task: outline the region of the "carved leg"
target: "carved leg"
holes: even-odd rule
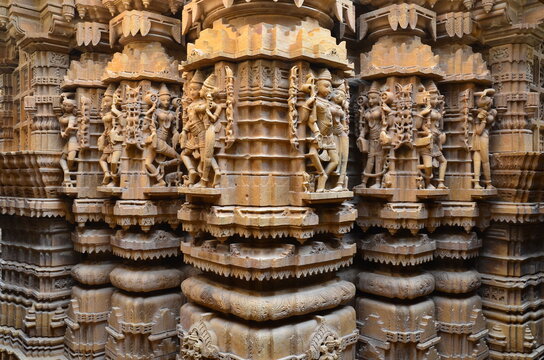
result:
[[[473,151],[473,156],[474,176],[473,183],[474,183],[473,187],[476,189],[482,189],[482,188],[479,182],[480,182],[481,164],[481,156],[480,151],[475,151],[474,153]]]
[[[188,152],[184,151],[181,156],[182,161],[188,171],[188,184],[191,185],[195,183],[198,176],[198,174],[196,170],[192,160],[190,156],[189,156],[192,152],[192,150]]]
[[[423,155],[423,163],[424,177],[425,185],[426,189],[434,189],[434,187],[431,183],[432,175],[432,169],[433,171],[432,164],[432,156],[430,155]]]
[[[67,155],[64,153],[63,153],[59,162],[61,167],[63,171],[64,176],[63,185],[67,185],[69,184],[71,180],[69,172],[69,169],[67,161]]]
[[[318,173],[317,178],[316,192],[324,192],[325,188],[326,180],[327,182],[328,177],[323,167],[319,158],[318,150],[315,146],[311,146],[310,150],[308,155],[312,163],[317,170]]]
[[[111,177],[112,179],[108,186],[113,187],[118,183],[119,177],[119,169],[121,153],[121,150],[114,150],[111,157]]]
[[[374,155],[369,155],[364,170],[364,174],[362,180],[362,185],[365,189],[367,187],[368,179],[369,181],[369,176],[365,174],[371,174],[374,168],[374,165],[376,158]]]
[[[102,155],[99,161],[100,166],[104,174],[104,179],[103,177],[102,185],[107,185],[111,180],[111,174],[109,170],[108,161],[107,163],[108,154],[102,154]]]
[[[436,186],[440,189],[445,189],[447,188],[444,183],[445,179],[445,175],[447,166],[447,162],[446,158],[442,155],[441,155],[438,160],[440,165],[439,167],[439,171],[438,186]]]
[[[212,167],[214,171],[214,177],[212,185],[213,187],[217,186],[220,180],[221,176],[221,172],[218,164],[215,158],[212,158]]]

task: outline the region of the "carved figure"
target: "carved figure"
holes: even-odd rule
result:
[[[181,354],[184,359],[191,360],[200,360],[204,358],[203,352],[204,344],[196,331],[191,331],[184,340],[181,347]]]
[[[480,180],[481,171],[483,171],[484,179],[484,183],[487,189],[495,189],[491,182],[491,174],[489,158],[489,131],[493,124],[497,114],[496,110],[491,108],[493,103],[493,97],[495,90],[490,88],[474,94],[478,96],[477,103],[477,114],[474,119],[472,143],[474,174],[473,184],[475,189],[481,189]]]
[[[121,89],[119,86],[114,93],[111,107],[112,123],[108,136],[112,149],[111,155],[109,156],[110,172],[111,180],[108,184],[108,186],[115,186],[119,180],[119,167],[125,139],[125,127],[127,121],[124,114],[119,108],[122,102],[121,93]]]
[[[316,78],[310,73],[306,83],[301,90],[308,93],[309,97],[300,110],[300,120],[308,122],[308,126],[314,135],[309,144],[309,152],[308,156],[318,173],[317,178],[316,192],[324,192],[327,179],[330,174],[335,171],[339,163],[339,157],[333,131],[333,116],[331,111],[332,105],[328,98],[332,91],[332,75],[328,69],[323,69]],[[326,168],[322,163],[328,161]]]
[[[394,136],[392,140],[392,144],[396,150],[401,146],[404,145],[412,146],[413,136],[413,125],[412,108],[413,104],[412,95],[412,91],[413,87],[411,83],[407,85],[402,85],[397,83],[395,86],[395,97],[396,113],[394,113],[394,125],[393,123]]]
[[[113,150],[113,146],[110,140],[110,133],[113,128],[113,121],[114,115],[112,112],[114,89],[114,85],[109,85],[103,96],[101,106],[101,116],[104,127],[103,133],[101,135],[98,139],[97,146],[98,144],[98,150],[102,152],[99,163],[104,174],[102,185],[108,185],[112,179],[109,163],[110,163]]]
[[[440,95],[435,84],[431,82],[426,91],[423,85],[420,89],[419,106],[425,106],[414,114],[416,135],[415,144],[418,154],[421,160],[419,167],[423,170],[423,175],[424,185],[426,189],[435,189],[435,187],[431,182],[433,175],[433,167],[439,167],[439,175],[437,180],[439,189],[445,189],[444,180],[447,162],[442,152],[442,146],[445,142],[446,136],[442,131],[442,111],[440,108]]]
[[[177,117],[175,112],[171,110],[171,94],[164,82],[161,86],[157,97],[148,93],[146,97],[146,102],[151,105],[146,114],[144,128],[148,135],[145,140],[145,165],[150,177],[154,177],[157,181],[155,186],[165,186],[164,175],[164,168],[158,169],[155,165],[156,161],[160,163],[166,158],[173,159],[177,159],[179,155],[169,142],[172,138],[175,144],[178,136],[175,126]]]
[[[79,128],[78,121],[76,101],[68,97],[68,94],[63,94],[63,98],[61,108],[63,114],[59,117],[59,121],[61,129],[60,133],[62,138],[65,139],[65,144],[63,148],[60,163],[64,176],[63,186],[73,186],[70,174],[70,170],[73,168],[80,146],[77,135],[78,129]]]
[[[370,187],[375,188],[380,188],[384,171],[384,151],[380,136],[382,132],[383,128],[384,110],[380,100],[380,91],[374,83],[368,92],[368,108],[360,112],[360,127],[361,131],[357,140],[357,146],[362,153],[367,153],[368,155],[362,180],[362,186],[366,188],[369,178],[375,177],[375,184]]]
[[[204,82],[202,73],[198,70],[193,76],[188,87],[190,103],[187,110],[187,121],[183,124],[183,128],[180,136],[180,144],[183,150],[181,156],[182,160],[188,171],[188,184],[197,187],[204,187],[213,186],[218,183],[220,176],[220,170],[214,155],[216,139],[216,134],[220,128],[220,124],[218,120],[223,107],[215,102],[214,98],[217,92],[215,74],[210,75]],[[212,183],[209,182],[209,175],[212,168],[214,171],[214,178]],[[195,185],[197,177],[200,177],[200,181]],[[194,164],[200,159],[198,167]]]
[[[331,189],[334,191],[348,190],[347,167],[349,152],[349,111],[348,86],[344,80],[337,88],[335,88],[332,94],[332,100],[333,102],[331,110],[333,117],[334,124],[333,127],[333,133],[335,137],[336,145],[339,159],[337,172],[340,174],[335,188]]]
[[[438,170],[437,189],[446,189],[444,182],[447,165],[447,161],[442,151],[442,147],[446,140],[446,135],[443,131],[443,117],[444,109],[443,111],[444,103],[443,96],[439,93],[436,84],[432,83],[429,89],[430,97],[431,113],[429,113],[431,130],[432,140],[431,155],[433,159],[433,167],[438,167],[439,171]]]
[[[320,355],[319,360],[336,360],[340,359],[341,350],[339,350],[341,343],[340,339],[336,339],[330,334],[324,341],[320,347]]]

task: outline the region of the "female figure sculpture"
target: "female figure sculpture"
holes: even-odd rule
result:
[[[328,98],[332,91],[332,75],[328,69],[323,69],[315,79],[310,73],[307,81],[302,90],[306,92],[310,95],[300,110],[300,120],[308,122],[308,126],[312,132],[314,136],[309,145],[309,152],[308,156],[317,171],[317,181],[316,192],[324,192],[327,179],[330,174],[337,168],[339,161],[339,157],[333,133],[333,118],[331,110],[332,105]],[[329,160],[326,168],[323,167],[322,160]],[[323,154],[319,155],[321,150]]]
[[[484,181],[487,189],[495,189],[491,183],[491,175],[489,159],[489,129],[492,127],[497,114],[496,110],[491,108],[493,101],[494,89],[490,88],[474,94],[479,97],[477,101],[477,114],[473,128],[472,146],[474,173],[473,185],[475,189],[480,189],[484,188],[480,184],[480,174],[483,169]]]
[[[70,175],[70,169],[72,169],[78,152],[80,148],[77,136],[78,126],[78,119],[77,114],[76,101],[67,97],[65,93],[62,103],[62,110],[63,114],[60,116],[59,121],[61,129],[60,133],[62,138],[66,140],[62,153],[60,161],[60,164],[64,174],[63,186],[72,186],[72,181]]]
[[[104,131],[98,139],[98,150],[102,152],[99,162],[103,172],[104,176],[102,184],[105,185],[109,184],[112,179],[109,163],[111,162],[111,156],[113,149],[109,136],[113,126],[113,118],[114,116],[111,110],[113,103],[113,99],[114,89],[113,85],[109,85],[103,96],[101,106],[101,116],[104,127]]]
[[[348,189],[347,169],[347,165],[349,153],[349,102],[347,99],[348,91],[346,82],[342,82],[341,85],[334,89],[332,96],[333,105],[331,110],[334,122],[333,133],[335,137],[336,145],[338,151],[339,163],[337,171],[339,174],[337,184],[333,191],[340,191]]]
[[[175,150],[169,143],[170,139],[178,137],[175,131],[176,113],[170,109],[171,103],[171,96],[167,86],[163,83],[160,88],[158,95],[158,99],[154,98],[154,101],[149,95],[145,98],[152,104],[148,111],[152,114],[146,114],[146,131],[150,134],[146,137],[145,144],[145,148],[146,154],[144,155],[146,168],[150,176],[155,178],[156,182],[155,186],[165,186],[164,175],[163,171],[159,171],[155,165],[156,160],[165,160],[157,157],[160,155],[165,158],[174,159],[178,158],[178,154]]]

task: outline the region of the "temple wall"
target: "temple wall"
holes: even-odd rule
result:
[[[137,0],[0,0],[0,359],[355,360],[544,359],[543,225],[544,221],[544,5],[539,1],[461,0]]]

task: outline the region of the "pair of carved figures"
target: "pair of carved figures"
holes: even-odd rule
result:
[[[359,150],[368,155],[362,178],[362,186],[367,187],[369,180],[374,178],[374,183],[371,188],[392,187],[388,175],[395,165],[393,159],[396,150],[404,146],[415,148],[418,156],[418,168],[421,174],[418,178],[418,187],[428,189],[445,189],[445,178],[447,162],[442,150],[443,145],[446,141],[446,135],[443,131],[444,100],[434,82],[430,81],[425,88],[422,84],[414,96],[412,84],[403,85],[396,83],[394,93],[388,89],[381,89],[375,81],[365,96],[361,96],[358,100],[359,110],[359,133],[357,144]],[[491,109],[493,88],[477,93],[479,97],[476,121],[471,121],[473,128],[472,144],[470,148],[473,154],[474,172],[474,187],[480,189],[480,168],[483,167],[486,186],[491,189],[489,163],[489,129],[496,115],[496,111]],[[432,182],[435,168],[438,174],[436,182]]]
[[[89,125],[90,121],[89,117],[91,100],[83,95],[80,99],[79,108],[76,100],[72,98],[74,94],[64,92],[61,96],[61,100],[60,109],[56,111],[59,113],[60,136],[64,141],[60,162],[64,177],[63,182],[63,186],[71,188],[74,184],[71,174],[75,167],[80,150],[85,149],[89,147]]]
[[[315,191],[320,192],[326,191],[326,186],[329,176],[335,172],[338,176],[335,186],[330,190],[335,191],[347,190],[348,182],[346,171],[349,152],[349,102],[348,98],[349,90],[345,79],[333,84],[333,78],[329,69],[322,69],[315,77],[311,72],[308,76],[307,80],[301,89],[308,96],[298,113],[301,121],[306,122],[312,133],[308,147],[309,151],[307,155],[317,173]]]
[[[102,102],[102,118],[104,125],[104,131],[97,142],[102,155],[99,162],[104,174],[103,185],[118,186],[121,155],[124,147],[133,146],[142,151],[146,170],[150,178],[154,179],[154,186],[166,186],[167,183],[180,185],[183,178],[185,186],[206,187],[213,186],[218,183],[220,172],[214,156],[216,137],[220,124],[218,120],[223,107],[215,102],[217,91],[215,74],[210,75],[206,80],[200,71],[196,71],[186,86],[186,92],[182,98],[173,98],[166,84],[161,84],[158,93],[150,91],[142,96],[140,86],[134,87],[126,85],[123,97],[122,87],[109,86],[104,95]],[[179,168],[183,163],[187,170],[187,175],[183,175]],[[176,167],[172,175],[166,176],[166,169]],[[214,172],[213,182],[209,180],[212,168]],[[142,111],[141,103],[145,104]]]

